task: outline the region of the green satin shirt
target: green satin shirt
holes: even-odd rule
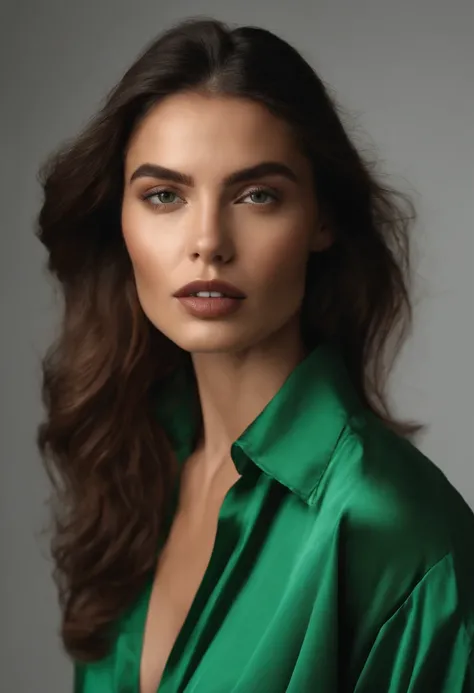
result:
[[[474,514],[437,466],[412,445],[383,426],[358,400],[338,349],[327,343],[319,345],[294,369],[272,400],[232,445],[230,454],[242,478],[228,491],[220,511],[217,534],[211,560],[190,611],[170,654],[158,692],[172,693],[474,693]],[[75,693],[137,693],[143,632],[152,578],[138,601],[120,621],[109,657],[91,664],[75,664]],[[174,380],[157,413],[182,464],[193,450],[197,393],[184,369]]]

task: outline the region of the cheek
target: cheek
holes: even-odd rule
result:
[[[308,255],[306,237],[296,228],[266,247],[262,253],[259,264],[255,269],[255,276],[259,276],[263,284],[267,289],[265,293],[274,299],[276,295],[286,303],[300,296],[304,290],[305,272]]]
[[[138,287],[142,286],[146,288],[150,288],[154,285],[159,285],[163,275],[163,269],[158,261],[158,256],[143,244],[142,245],[136,237],[132,238],[129,236],[126,241],[127,250],[132,264],[137,286]]]
[[[157,329],[166,332],[166,311],[163,307],[167,305],[168,295],[172,292],[169,283],[169,271],[163,257],[163,254],[141,242],[136,236],[132,238],[128,236],[126,243],[132,267],[137,296],[143,312]]]
[[[163,286],[169,276],[172,265],[172,248],[167,248],[165,244],[157,242],[157,235],[150,229],[139,226],[127,225],[125,218],[122,226],[124,242],[133,268],[138,290],[156,290]]]

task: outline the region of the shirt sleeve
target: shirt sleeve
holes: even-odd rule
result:
[[[354,693],[427,693],[474,693],[473,621],[471,612],[460,604],[456,577],[449,554],[443,558],[429,570],[404,602],[379,630],[355,684]]]

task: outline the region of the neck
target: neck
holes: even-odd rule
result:
[[[281,334],[272,336],[264,342],[237,351],[227,352],[201,352],[192,354],[192,358],[202,413],[203,426],[196,448],[200,458],[210,476],[230,457],[230,449],[232,444],[265,407],[278,391],[292,371],[310,352],[305,346],[297,329],[285,329]]]

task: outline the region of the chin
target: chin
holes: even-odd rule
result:
[[[209,339],[197,340],[174,340],[177,345],[182,349],[190,353],[226,353],[244,348],[242,344],[228,340],[224,341],[218,339],[214,340],[207,338]]]
[[[196,353],[222,353],[240,351],[248,348],[258,341],[257,337],[243,334],[242,330],[233,329],[229,330],[225,329],[225,326],[214,324],[208,329],[204,330],[202,334],[186,335],[168,334],[167,336],[179,347],[187,352]]]

